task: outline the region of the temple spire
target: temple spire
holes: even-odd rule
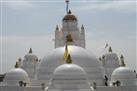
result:
[[[30,48],[29,53],[32,53],[32,48]]]
[[[113,52],[112,51],[111,45],[108,50],[109,52]]]
[[[19,65],[17,61],[14,67],[16,68],[19,68]]]
[[[66,4],[66,12],[68,15],[69,11],[69,0],[65,0]]]
[[[71,64],[72,62],[72,60],[70,54],[68,54],[66,61],[66,63]]]
[[[124,61],[124,56],[122,54],[120,58],[121,64],[120,65],[121,67],[125,67],[126,65]]]

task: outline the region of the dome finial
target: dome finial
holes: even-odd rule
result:
[[[17,61],[14,67],[16,68],[19,68],[19,65]]]
[[[66,61],[66,63],[71,64],[72,62],[72,60],[70,54],[68,54]]]
[[[68,56],[68,46],[66,42],[65,47],[64,56],[64,60],[66,60]]]
[[[30,48],[29,53],[32,53],[32,48]]]
[[[124,56],[122,54],[120,58],[121,64],[120,65],[121,67],[125,67],[126,65],[124,62]]]
[[[71,14],[72,13],[70,9],[68,12],[68,14]]]
[[[109,52],[113,52],[112,51],[111,45],[108,50]]]

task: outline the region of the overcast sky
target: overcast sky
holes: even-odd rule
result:
[[[66,13],[65,0],[1,0],[1,11],[0,13],[1,19],[0,25],[1,23],[1,38],[0,43],[1,49],[0,58],[1,56],[0,65],[1,68],[0,73],[6,72],[10,69],[13,68],[15,63],[19,57],[23,58],[25,54],[27,54],[30,47],[31,47],[36,55],[41,59],[50,52],[54,49],[54,31],[57,24],[61,27],[62,23],[62,18]],[[119,57],[122,53],[125,57],[125,63],[133,69],[136,69],[137,62],[136,59],[136,33],[137,35],[136,28],[136,0],[70,0],[69,8],[73,11],[71,12],[76,15],[78,19],[79,27],[84,24],[86,32],[86,48],[93,52],[98,58],[102,54],[106,52],[105,45],[107,43],[112,46],[113,52],[117,53]]]

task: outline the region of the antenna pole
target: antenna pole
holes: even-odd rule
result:
[[[69,4],[69,0],[66,0],[66,11],[68,15],[68,13],[69,9],[68,11]]]

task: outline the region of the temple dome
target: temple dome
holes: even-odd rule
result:
[[[89,52],[85,49],[81,47],[70,45],[68,47],[69,53],[70,53],[74,64],[76,64],[80,66],[86,71],[88,79],[91,82],[96,81],[98,85],[102,85],[103,83],[103,77],[102,70],[99,63],[98,59],[90,52]],[[62,47],[59,47],[61,48],[57,48],[53,50],[50,54],[45,56],[42,60],[40,64],[40,67],[39,67],[37,75],[37,79],[42,80],[50,81],[48,80],[50,80],[55,69],[62,64],[63,64],[64,49],[66,48]]]
[[[76,16],[72,14],[70,10],[69,11],[67,14],[67,15],[64,16],[63,21],[68,21],[68,20],[72,21],[76,20],[75,21],[77,20]]]
[[[87,78],[86,73],[83,68],[82,68],[79,66],[75,64],[64,64],[56,68],[53,74],[53,77],[52,82],[55,87],[56,88],[60,89],[71,88],[76,89],[85,88],[89,87],[89,85],[87,81]]]
[[[24,61],[38,61],[38,57],[34,54],[32,53],[32,49],[30,47],[29,53],[24,56]]]
[[[111,47],[109,47],[108,53],[104,54],[102,58],[104,58],[104,59],[109,66],[112,67],[119,67],[119,59],[117,54],[112,51]]]
[[[29,84],[29,78],[27,72],[20,68],[16,68],[12,69],[8,72],[6,74],[4,80],[5,83],[10,86],[10,85],[13,86],[18,86],[19,85],[19,81],[22,81],[28,84]]]
[[[131,69],[127,67],[120,67],[116,69],[115,69],[112,74],[111,79],[112,82],[118,81],[117,80],[121,82],[121,85],[135,85],[136,83],[136,73]]]

